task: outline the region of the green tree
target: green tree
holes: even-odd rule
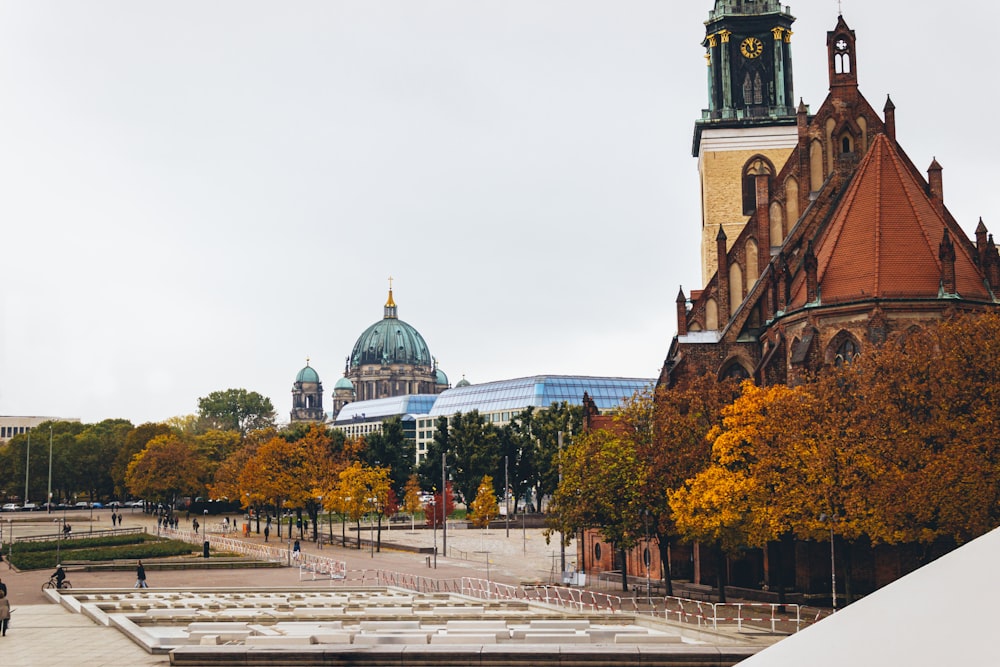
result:
[[[646,472],[637,455],[635,444],[629,437],[606,429],[600,429],[579,434],[563,451],[559,459],[562,470],[562,480],[558,485],[551,504],[548,534],[557,530],[567,539],[578,531],[590,528],[596,528],[605,539],[624,552],[633,547],[644,534],[641,520],[642,494]],[[627,591],[627,559],[623,559],[622,586]]]
[[[198,399],[199,416],[211,429],[236,431],[242,436],[250,431],[274,426],[275,412],[270,399],[245,389],[228,389],[228,390],[212,392],[207,396]]]
[[[361,452],[361,461],[370,467],[385,467],[389,469],[392,488],[399,496],[403,495],[405,486],[414,468],[415,452],[415,443],[405,436],[400,417],[393,417],[383,422],[381,432],[374,432],[364,437],[364,447]]]
[[[548,409],[535,411],[531,417],[531,433],[535,441],[535,450],[533,454],[533,476],[531,482],[538,505],[538,510],[542,511],[542,501],[554,493],[559,481],[558,455],[559,451],[559,432],[563,433],[563,445],[567,447],[574,433],[582,433],[582,407],[562,402],[552,404]]]

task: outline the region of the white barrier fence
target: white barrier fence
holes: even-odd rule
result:
[[[779,633],[794,633],[830,614],[827,610],[809,609],[797,604],[756,603],[712,603],[670,596],[647,598],[622,597],[584,589],[553,586],[516,586],[477,578],[441,579],[381,570],[367,570],[362,573],[361,582],[376,585],[389,585],[421,592],[452,592],[484,599],[509,600],[521,600],[580,611],[639,614],[658,616],[680,623],[696,625],[700,628],[717,629],[724,626],[734,626],[740,632],[747,626]]]
[[[329,576],[331,580],[343,580],[346,576],[346,563],[330,558],[293,550],[289,548],[250,543],[242,540],[213,534],[204,535],[191,530],[166,528],[161,527],[158,533],[193,544],[201,544],[207,540],[212,549],[236,553],[249,558],[267,562],[294,564],[300,567],[300,581],[306,572],[311,573],[314,580],[318,576]]]

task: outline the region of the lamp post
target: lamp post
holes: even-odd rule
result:
[[[50,423],[49,461],[47,507],[47,513],[52,514],[52,457],[53,449],[52,445],[53,441],[53,433],[52,426]]]
[[[436,489],[432,489],[432,498],[430,502],[432,509],[432,522],[433,544],[433,550],[434,568],[437,569],[437,545],[436,534],[437,530],[436,497]]]
[[[509,517],[510,509],[509,500],[510,492],[509,488],[508,465],[508,456],[505,455],[504,460],[504,472],[505,476],[504,491],[505,513],[504,511],[506,538],[509,538]]]
[[[22,505],[27,504],[29,500],[28,496],[29,488],[30,451],[30,440],[31,430],[28,431],[26,454],[26,460],[25,483],[24,499]]]
[[[831,566],[831,582],[832,604],[833,610],[836,611],[837,607],[836,573],[835,562],[834,529],[834,524],[838,518],[835,513],[829,516],[824,513],[820,515],[820,521],[829,522],[830,526],[830,544]]]

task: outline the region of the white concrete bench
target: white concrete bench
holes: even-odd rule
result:
[[[495,634],[454,633],[449,632],[445,634],[435,634],[430,637],[430,644],[461,645],[480,645],[497,644],[497,638]]]
[[[667,643],[672,644],[682,643],[682,637],[675,635],[651,634],[622,634],[615,637],[615,644],[663,644]]]
[[[428,638],[430,633],[399,633],[397,634],[361,634],[355,635],[353,644],[357,645],[424,645],[428,644]]]
[[[308,645],[312,645],[314,642],[312,636],[251,636],[246,639],[245,645],[250,646],[259,646],[272,647],[285,646],[298,647]]]

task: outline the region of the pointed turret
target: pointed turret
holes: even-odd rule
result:
[[[895,117],[895,106],[891,99],[891,97],[887,95],[887,99],[883,109],[884,115],[885,132],[888,137],[894,141],[896,140]]]

